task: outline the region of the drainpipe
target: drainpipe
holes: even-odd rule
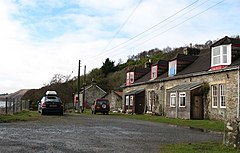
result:
[[[179,103],[178,98],[178,92],[176,90],[176,105],[175,103],[176,107],[175,105],[176,109],[176,118],[178,118],[178,107]]]
[[[238,80],[238,100],[237,113],[237,118],[239,118],[239,114],[240,102],[240,96],[239,98],[240,94],[239,91],[240,93],[239,88],[240,90],[239,84],[240,86],[239,81],[239,65],[238,67],[238,78],[237,76]]]

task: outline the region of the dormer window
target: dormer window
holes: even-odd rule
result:
[[[222,68],[226,66],[231,64],[231,45],[223,45],[215,47],[212,48],[211,59],[211,70],[221,69]]]
[[[177,67],[177,60],[175,60],[170,62],[169,63],[169,76],[173,76],[176,75]]]
[[[151,79],[156,79],[157,78],[157,74],[158,66],[156,65],[154,66],[152,66],[151,69]]]
[[[134,83],[134,72],[130,72],[130,77],[129,75],[130,80],[130,84]]]
[[[134,72],[128,72],[126,78],[126,85],[130,85],[130,84],[134,83]]]

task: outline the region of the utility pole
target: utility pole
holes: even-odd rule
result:
[[[81,111],[84,111],[85,105],[85,93],[86,79],[86,64],[84,67],[84,75],[83,88],[83,110]]]
[[[78,97],[78,112],[82,112],[80,110],[80,70],[81,64],[81,60],[79,60],[78,74],[78,85],[77,89],[78,89],[77,93]]]

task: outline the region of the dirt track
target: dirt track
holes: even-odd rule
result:
[[[119,118],[112,115],[93,115],[89,116],[85,115],[65,115],[63,116],[44,116],[38,121],[11,123],[0,123],[0,152],[16,152],[20,153],[33,152],[51,152],[56,153],[67,152],[71,153],[78,152],[93,152],[129,152],[133,153],[152,152],[150,153],[160,152],[160,145],[165,143],[194,142],[214,140],[213,141],[222,141],[222,134],[205,133],[185,127],[179,127],[170,125],[154,123],[143,121]]]

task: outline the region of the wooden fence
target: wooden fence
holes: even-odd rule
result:
[[[23,111],[24,110],[29,110],[29,101],[19,99],[11,98],[6,98],[5,103],[5,107],[1,107],[0,110],[0,114],[12,114]]]

